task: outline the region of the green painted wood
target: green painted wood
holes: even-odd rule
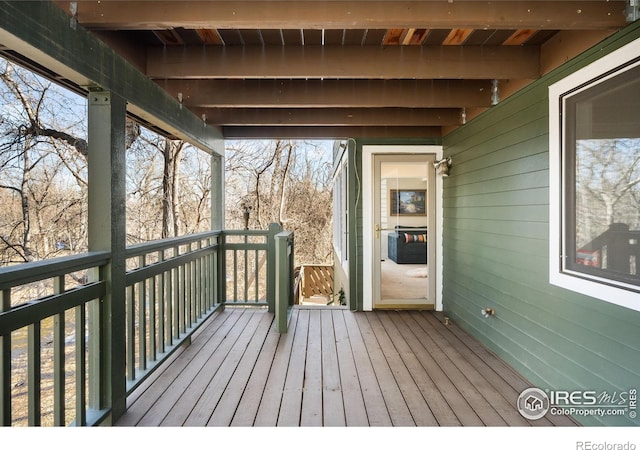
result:
[[[166,301],[166,280],[165,273],[163,272],[157,275],[158,279],[158,305],[157,309],[158,317],[158,332],[157,344],[159,353],[164,353],[167,340],[165,307]],[[164,251],[158,251],[158,262],[161,263],[164,261]]]
[[[75,374],[76,380],[86,380],[86,344],[85,337],[86,315],[85,304],[75,307]],[[87,389],[85,382],[75,382],[75,426],[84,426],[87,422],[87,413],[86,409],[87,397]]]
[[[221,303],[225,303],[227,299],[227,290],[226,275],[227,269],[226,256],[227,236],[223,234],[220,238],[221,239],[220,244],[220,251],[217,257],[217,270],[216,278],[218,281],[217,289],[216,289],[218,297]]]
[[[239,297],[238,296],[238,250],[233,250],[233,276],[232,280],[233,297],[234,302],[238,302]]]
[[[11,401],[11,337],[10,333],[4,333],[0,331],[0,426],[10,426],[12,422]],[[11,308],[11,289],[2,289],[0,292],[0,313],[7,311]]]
[[[149,337],[149,359],[154,362],[157,361],[157,346],[160,339],[158,336],[158,330],[157,323],[158,319],[157,310],[157,300],[156,293],[158,288],[156,275],[149,280]]]
[[[172,337],[176,340],[180,337],[181,319],[182,314],[180,310],[182,305],[180,298],[181,283],[180,278],[180,268],[183,266],[178,266],[171,271],[172,285],[172,290],[171,294],[172,302],[172,312],[173,310],[172,319],[173,317],[172,326]],[[174,255],[179,255],[179,247],[174,247]]]
[[[186,297],[186,267],[182,264],[178,269],[177,273],[179,281],[179,289],[177,299],[179,307],[178,306],[179,316],[179,322],[178,333],[181,334],[185,333],[186,329],[187,318]]]
[[[166,272],[165,279],[165,317],[165,325],[166,335],[165,339],[166,345],[173,346],[173,340],[174,336],[173,329],[173,325],[174,321],[173,317],[174,313],[173,304],[173,297],[174,293],[173,282],[173,269]]]
[[[76,255],[20,264],[12,266],[0,268],[0,290],[4,290],[21,285],[56,277],[62,274],[71,273],[107,264],[109,257],[109,251],[98,251]]]
[[[88,284],[60,294],[49,296],[36,302],[22,305],[12,308],[8,311],[0,313],[0,335],[5,335],[16,330],[60,313],[66,310],[85,303],[90,300],[104,295],[105,291],[105,286],[104,282],[97,282]]]
[[[276,266],[275,299],[275,323],[276,331],[283,333],[287,332],[291,309],[293,305],[293,238],[293,232],[282,232],[277,234],[274,238],[276,242],[275,251]]]
[[[260,266],[259,251],[255,249],[254,254],[254,262],[255,260],[254,268],[254,272],[253,276],[254,280],[254,301],[258,303],[259,297],[259,272]]]
[[[65,426],[65,383],[66,379],[65,356],[65,312],[54,315],[53,324],[53,354],[54,359],[53,366],[53,376],[54,380],[53,393],[54,426]],[[59,294],[65,291],[65,275],[54,278],[54,293]]]
[[[125,145],[126,99],[114,92],[95,90],[88,94],[88,180],[88,247],[90,251],[110,251],[110,263],[100,270],[100,281],[104,280],[109,288],[107,292],[100,300],[100,305],[92,305],[90,314],[96,319],[90,320],[88,334],[96,338],[96,347],[91,348],[89,363],[94,373],[89,380],[90,405],[97,409],[111,408],[112,420],[117,420],[126,410],[126,351],[126,238],[126,166]]]
[[[135,314],[135,285],[131,285],[126,288],[126,303],[127,307],[126,320],[126,326],[127,330],[126,339],[127,342],[126,347],[126,368],[127,380],[135,380],[135,369],[136,365],[135,358],[135,350],[136,328],[135,323],[136,319]]]
[[[637,386],[640,368],[640,313],[550,285],[548,280],[549,256],[548,87],[552,83],[640,36],[640,24],[636,23],[510,97],[444,138],[445,156],[452,156],[454,162],[449,177],[444,179],[444,245],[443,301],[446,314],[513,366],[535,385],[544,389],[588,390],[618,392]],[[580,418],[584,425],[639,425],[638,419],[623,417],[592,417]],[[494,307],[496,315],[485,319],[479,312],[484,307]]]
[[[154,252],[163,252],[170,248],[201,241],[205,241],[218,238],[222,232],[220,231],[208,231],[199,233],[177,237],[157,240],[128,246],[126,250],[126,257],[129,259],[145,254],[150,254]],[[204,246],[210,248],[217,248],[217,242],[213,241],[208,245]]]
[[[267,247],[268,245],[267,254],[267,299],[269,303],[269,312],[275,313],[276,283],[276,266],[277,262],[276,255],[276,243],[275,236],[282,231],[282,227],[276,223],[271,223],[268,228]]]
[[[147,313],[147,285],[146,280],[138,284],[138,296],[137,300],[138,304],[138,350],[138,367],[142,370],[147,370]],[[139,257],[139,264],[144,267],[145,264],[145,256],[143,255]]]
[[[28,405],[28,426],[40,426],[41,422],[41,323],[37,322],[28,326]]]
[[[157,263],[135,269],[126,273],[126,281],[128,287],[154,276],[182,266],[205,256],[213,253],[216,251],[215,247],[210,247],[192,251],[172,258],[159,260]]]
[[[249,299],[248,290],[249,278],[248,251],[245,249],[243,252],[243,271],[242,269],[243,275],[243,297],[247,302]]]

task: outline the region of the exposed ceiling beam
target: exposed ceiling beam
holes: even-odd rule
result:
[[[175,98],[181,97],[184,105],[190,107],[305,107],[310,108],[333,107],[396,107],[417,108],[488,107],[491,103],[491,82],[487,80],[157,80],[158,84]]]
[[[308,79],[370,79],[534,79],[539,76],[539,49],[535,47],[507,46],[398,46],[390,47],[366,46],[207,46],[149,48],[147,62],[147,76],[158,79],[185,78],[252,78],[256,79],[275,78]]]
[[[329,108],[325,109],[315,108],[193,108],[193,112],[200,117],[206,117],[206,122],[216,125],[286,126],[439,126],[460,124],[460,109],[422,108]]]
[[[440,139],[442,135],[441,127],[357,127],[335,127],[331,126],[321,127],[267,127],[225,126],[222,131],[226,139],[272,139],[283,138],[318,139],[323,138],[334,139],[338,138],[373,139],[397,138],[401,139],[422,138]]]
[[[127,2],[125,9],[121,2],[104,0],[100,2],[78,1],[78,22],[91,28],[140,29],[156,29],[178,27],[190,28],[285,29],[327,29],[410,28],[434,28],[519,29],[524,28],[561,30],[566,29],[611,29],[624,25],[624,15],[625,1],[464,1],[458,0],[446,3],[442,1],[262,1],[149,1]],[[69,1],[56,1],[60,6],[68,12]]]

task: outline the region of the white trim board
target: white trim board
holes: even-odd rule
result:
[[[370,312],[373,308],[373,253],[372,249],[373,235],[373,195],[371,187],[373,182],[373,154],[409,153],[422,154],[434,154],[437,161],[442,158],[443,151],[441,146],[427,145],[363,145],[362,150],[362,182],[361,186],[363,226],[362,232],[363,252],[363,309]],[[436,231],[435,235],[436,243],[436,291],[435,307],[437,311],[442,311],[442,291],[443,261],[442,252],[443,210],[442,199],[443,187],[442,176],[437,175],[435,180],[436,186]]]
[[[549,205],[549,279],[551,284],[640,312],[640,288],[619,282],[617,286],[604,284],[597,278],[582,274],[573,274],[564,268],[563,253],[561,238],[563,234],[564,210],[562,199],[565,181],[561,172],[563,157],[560,139],[563,128],[560,118],[561,109],[560,98],[577,87],[594,79],[599,76],[617,68],[640,56],[640,39],[637,39],[568,76],[549,87],[549,174],[550,178]],[[616,74],[610,75],[602,78],[601,82]],[[640,64],[635,62],[631,67]]]

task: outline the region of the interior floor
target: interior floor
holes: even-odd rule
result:
[[[408,306],[419,305],[424,305],[429,303],[427,298],[428,288],[428,266],[425,264],[398,264],[388,258],[381,262],[381,301],[375,304],[376,308],[388,304],[398,305],[405,304]]]

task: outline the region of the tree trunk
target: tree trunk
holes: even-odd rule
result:
[[[162,239],[179,235],[178,205],[177,192],[177,188],[179,180],[179,155],[183,147],[183,141],[175,142],[165,138],[164,147],[162,152],[163,158],[163,170],[162,189],[163,193],[162,208]]]

